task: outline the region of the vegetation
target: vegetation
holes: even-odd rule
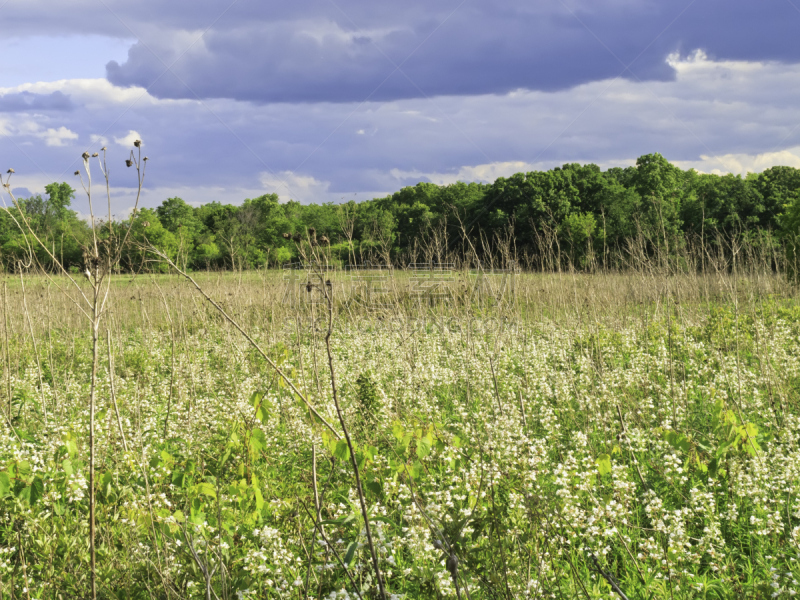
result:
[[[651,257],[656,249],[692,243],[713,244],[717,236],[748,235],[753,243],[775,245],[797,230],[797,222],[780,218],[790,205],[795,214],[800,204],[800,170],[789,167],[774,167],[746,177],[681,171],[657,153],[640,157],[634,167],[602,170],[595,165],[568,164],[545,172],[520,173],[488,184],[460,183],[444,186],[423,182],[385,197],[359,203],[304,205],[294,201],[280,203],[274,194],[246,200],[239,206],[214,202],[195,208],[179,198],[169,198],[155,209],[141,209],[135,222],[120,225],[131,228],[136,240],[147,240],[188,269],[243,269],[278,265],[298,258],[295,243],[282,237],[285,232],[296,234],[313,228],[331,241],[331,259],[341,264],[372,262],[407,264],[428,260],[423,251],[433,231],[441,232],[451,253],[469,242],[484,258],[496,252],[496,242],[512,237],[519,262],[538,269],[552,248],[557,248],[559,266],[571,265],[580,269],[618,266],[625,258],[630,240],[643,237]],[[82,269],[82,246],[90,236],[89,225],[68,209],[74,193],[67,183],[47,185],[47,200],[37,196],[19,202],[37,234],[67,268]],[[26,252],[25,239],[8,214],[0,212],[0,262],[11,271]],[[122,267],[136,271],[146,267],[143,255],[131,246],[123,257]],[[44,269],[58,270],[41,247],[37,256]]]
[[[416,238],[387,245],[373,232],[374,258],[421,257],[425,265],[340,270],[340,249],[319,241],[334,231],[306,228],[283,247],[300,263],[297,270],[246,269],[244,257],[231,272],[191,272],[196,235],[183,216],[200,211],[172,201],[170,211],[136,211],[129,223],[94,222],[80,239],[80,221],[74,227],[79,262],[67,263],[24,201],[3,214],[20,233],[19,253],[3,275],[0,416],[0,598],[224,599],[263,598],[367,599],[624,598],[648,600],[791,598],[800,590],[800,315],[795,277],[797,193],[785,195],[773,230],[700,228],[699,238],[677,223],[684,204],[660,205],[670,186],[659,179],[660,156],[640,161],[638,178],[618,186],[642,212],[600,210],[607,224],[634,214],[624,244],[595,246],[591,214],[564,210],[530,235],[506,229],[473,231],[465,214],[449,211],[448,222],[421,229]],[[357,214],[380,205],[375,201],[334,210],[351,264],[361,260]],[[517,179],[517,189],[562,177],[534,174]],[[526,246],[539,272],[519,271]],[[131,155],[131,163],[144,178],[144,159]],[[449,236],[450,218],[466,236]],[[550,200],[539,216],[556,213]]]

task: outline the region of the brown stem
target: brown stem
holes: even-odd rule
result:
[[[100,318],[98,302],[99,286],[96,286],[94,294],[93,321],[91,325],[92,337],[92,362],[90,396],[89,400],[90,404],[89,448],[90,452],[89,469],[89,528],[91,584],[91,594],[92,600],[96,600],[96,562],[95,539],[95,445],[94,433],[95,425],[95,412],[97,377],[97,368],[99,357],[98,331]]]
[[[10,351],[8,329],[7,306],[8,306],[7,286],[7,282],[3,281],[3,323],[4,331],[5,353],[7,374],[6,383],[8,399],[8,418],[10,421],[12,410],[11,376],[11,366]]]
[[[364,520],[366,535],[377,580],[380,599],[386,600],[386,593],[382,576],[380,571],[377,554],[373,541],[366,504],[356,457],[353,445],[341,411],[338,395],[333,356],[331,348],[330,339],[332,334],[333,320],[332,288],[322,285],[328,303],[328,328],[325,338],[326,347],[329,364],[332,394],[337,414],[349,451],[351,464],[353,468],[362,516]]]
[[[43,418],[46,424],[47,419],[46,402],[44,393],[43,378],[40,359],[31,317],[27,305],[26,293],[23,274],[20,268],[20,278],[24,313],[26,318],[31,336],[37,368],[42,406]]]
[[[109,372],[111,396],[113,405],[124,450],[127,452],[128,448],[116,399],[114,366],[112,354],[111,331],[107,328],[107,338],[108,354]]]
[[[181,275],[193,284],[194,286],[208,302],[214,306],[220,314],[244,336],[251,345],[267,362],[306,406],[311,412],[334,436],[338,440],[342,437],[329,422],[323,417],[318,412],[310,403],[283,371],[262,349],[255,341],[233,318],[229,316],[221,306],[208,295],[205,291],[189,274],[182,270],[162,252],[153,246],[147,249],[163,259]]]

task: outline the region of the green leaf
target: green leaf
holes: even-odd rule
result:
[[[108,408],[104,408],[96,413],[95,418],[96,421],[100,421],[104,420],[108,412]]]
[[[418,458],[423,459],[430,454],[433,442],[433,439],[429,431],[429,433],[419,439],[416,446],[416,453]]]
[[[27,478],[27,476],[31,474],[32,470],[30,463],[26,460],[22,460],[17,463],[17,473],[18,477],[23,479]]]
[[[413,465],[411,469],[411,476],[415,479],[419,479],[422,475],[424,473],[424,469],[420,461],[416,461]]]
[[[367,456],[365,452],[356,451],[356,461],[359,469],[362,470],[365,468],[367,461]]]
[[[226,450],[220,460],[217,467],[217,471],[221,471],[231,454],[232,450],[230,447],[227,447]]]
[[[101,485],[101,489],[104,495],[107,497],[111,494],[113,485],[113,475],[107,472],[102,476]]]
[[[610,456],[607,454],[602,454],[597,458],[596,462],[599,474],[602,476],[608,474],[612,473],[612,468]]]
[[[692,441],[687,437],[674,431],[666,431],[663,435],[664,439],[674,448],[688,453],[692,447]]]
[[[66,459],[62,461],[62,467],[64,471],[67,476],[71,476],[74,472],[74,468],[71,460],[70,459]]]
[[[214,487],[210,483],[204,482],[199,482],[195,487],[195,493],[203,495],[208,496],[212,498],[216,498],[216,491]]]
[[[28,502],[31,507],[35,505],[38,500],[43,496],[43,481],[40,477],[36,477],[29,486],[23,488],[18,495],[19,498]]]
[[[351,542],[347,550],[344,560],[345,565],[349,566],[353,560],[356,551],[358,547],[357,542]]]
[[[392,456],[389,456],[389,465],[390,469],[397,473],[405,472],[406,466],[405,461],[399,460]]]
[[[187,482],[187,477],[185,471],[181,470],[175,470],[172,474],[171,480],[173,485],[179,488],[184,488]]]
[[[758,426],[753,423],[748,422],[744,427],[745,432],[748,437],[752,438],[756,438],[759,432]]]
[[[256,417],[262,424],[266,424],[269,419],[269,413],[264,405],[262,405],[257,408],[256,413]]]
[[[322,525],[328,525],[326,524],[335,525],[346,525],[350,523],[355,521],[356,517],[352,512],[348,514],[333,520],[324,520],[319,523]]]
[[[341,440],[336,443],[335,449],[333,453],[335,457],[341,460],[348,460],[350,456],[349,448],[345,440]]]
[[[382,491],[382,487],[379,481],[370,481],[366,483],[366,488],[374,494],[380,498]]]
[[[69,439],[65,441],[65,446],[70,457],[73,458],[77,455],[78,451],[77,444],[74,439]]]
[[[752,423],[748,423],[739,429],[742,439],[743,446],[746,452],[752,456],[754,456],[760,451],[760,447],[756,440],[759,431],[757,426]]]
[[[403,426],[400,421],[394,421],[392,430],[394,437],[399,441],[401,441],[405,434]]]
[[[261,511],[265,503],[264,502],[263,496],[258,486],[253,487],[256,504],[256,510]]]
[[[30,505],[31,503],[31,486],[26,486],[21,488],[17,494],[18,499],[27,503]]]
[[[373,446],[367,445],[364,448],[366,455],[369,459],[369,460],[374,461],[375,458],[378,454],[378,448]]]
[[[11,487],[10,484],[10,479],[7,472],[3,471],[4,472],[0,472],[0,498],[7,496],[10,492]]]
[[[266,448],[267,442],[264,432],[260,429],[256,428],[251,432],[249,440],[249,446],[253,454],[257,454]]]

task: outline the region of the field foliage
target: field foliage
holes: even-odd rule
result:
[[[601,274],[518,274],[507,294],[469,295],[475,275],[459,271],[452,295],[434,302],[403,295],[388,308],[349,301],[345,281],[334,278],[331,347],[343,418],[350,432],[376,552],[389,597],[394,598],[713,598],[790,598],[800,589],[800,306],[786,279],[767,271],[684,275],[653,270]],[[259,352],[184,279],[173,275],[114,276],[99,354],[95,448],[97,595],[103,598],[373,598],[378,592],[350,455],[335,411],[325,339],[329,318],[325,305],[287,302],[280,272],[198,274],[197,283],[241,326],[318,412],[316,416]],[[22,275],[3,279],[2,424],[0,428],[0,598],[80,598],[89,596],[87,404],[93,359],[90,330],[57,286],[61,278]]]

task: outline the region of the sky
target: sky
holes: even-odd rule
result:
[[[362,200],[385,195],[416,182],[494,181],[497,177],[575,162],[611,167],[633,165],[638,156],[658,151],[678,166],[706,172],[746,174],[777,165],[800,166],[800,0],[426,0],[298,0],[291,2],[268,0],[139,0],[0,0],[0,172],[15,169],[10,188],[20,197],[43,192],[47,182],[66,181],[81,191],[72,206],[85,215],[89,205],[74,171],[82,165],[81,154],[107,148],[114,215],[123,217],[135,203],[136,172],[124,166],[136,138],[148,160],[141,205],[152,207],[175,195],[195,205],[212,201],[234,204],[270,192],[305,203]],[[97,199],[101,174],[95,161],[90,164]]]

